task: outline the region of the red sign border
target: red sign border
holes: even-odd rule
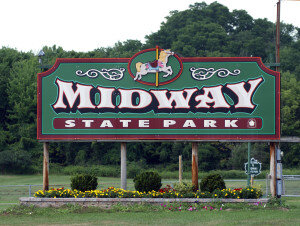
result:
[[[147,135],[143,134],[137,135],[85,135],[81,134],[71,135],[56,135],[42,134],[42,78],[51,74],[58,68],[61,63],[129,63],[131,58],[58,58],[52,68],[45,72],[38,73],[37,80],[37,139],[41,141],[47,141],[51,140],[58,141],[85,141],[90,140],[113,141],[122,141],[126,140],[135,141],[147,140],[156,141],[169,141],[184,140],[201,141],[210,140],[208,141],[231,140],[239,141],[246,140],[255,140],[260,141],[267,140],[280,140],[280,73],[267,68],[262,62],[260,57],[183,57],[179,59],[183,62],[256,62],[263,71],[271,75],[275,76],[275,134],[267,135],[224,135],[220,134],[208,135],[169,135],[159,134]]]

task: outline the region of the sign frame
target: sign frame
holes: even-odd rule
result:
[[[232,141],[244,142],[255,141],[275,141],[280,139],[280,73],[272,70],[264,66],[264,65],[259,57],[179,57],[183,64],[187,63],[200,62],[252,62],[256,63],[261,70],[270,75],[275,77],[275,113],[275,134],[269,135],[245,134],[213,134],[204,135],[190,134],[192,135],[173,134],[169,135],[165,134],[142,134],[138,135],[128,134],[119,135],[111,134],[104,134],[100,135],[94,134],[64,134],[66,135],[59,134],[55,135],[51,134],[43,134],[42,129],[43,129],[42,108],[42,98],[43,86],[42,79],[54,73],[62,64],[99,63],[125,63],[127,64],[133,60],[133,56],[132,58],[58,58],[52,68],[45,72],[39,73],[37,77],[37,139],[40,141],[115,141],[122,142],[127,141],[171,141]]]

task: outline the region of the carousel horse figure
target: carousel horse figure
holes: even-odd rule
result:
[[[136,63],[136,68],[137,72],[135,77],[134,80],[141,80],[143,76],[149,73],[164,72],[168,73],[162,76],[165,77],[167,77],[173,73],[172,68],[171,66],[167,66],[169,56],[174,55],[174,52],[171,52],[170,49],[165,49],[167,50],[161,50],[159,57],[159,59],[152,62],[142,63],[140,62]]]

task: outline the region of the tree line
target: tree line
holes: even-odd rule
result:
[[[87,52],[65,51],[61,46],[43,47],[44,54],[43,65],[53,65],[56,58],[108,58],[131,57],[140,50],[154,47],[158,45],[163,48],[169,48],[181,56],[200,57],[243,57],[256,56],[261,57],[264,63],[275,63],[275,24],[265,19],[253,19],[245,10],[235,10],[230,12],[228,8],[216,2],[209,5],[203,2],[191,5],[186,11],[171,11],[164,22],[162,22],[159,30],[146,36],[145,44],[138,40],[129,40],[122,42],[118,42],[112,47],[103,47]],[[42,144],[36,141],[36,77],[41,68],[36,55],[31,52],[23,52],[3,46],[0,50],[0,169],[4,172],[27,172],[34,166],[40,166],[42,162]],[[299,108],[300,98],[300,28],[282,22],[280,32],[281,44],[281,136],[299,136],[300,132]],[[50,143],[50,162],[64,166],[68,165],[115,164],[120,164],[120,148],[118,143],[66,143]],[[183,159],[190,163],[191,155],[191,144],[184,142],[128,143],[128,161],[137,163],[143,166],[174,164],[178,162],[178,155],[183,155]],[[204,171],[216,169],[243,169],[243,164],[247,158],[247,145],[234,143],[199,143],[199,168]],[[290,168],[300,167],[300,144],[281,143],[281,149],[284,154],[283,161],[284,167]],[[263,163],[267,170],[269,162],[269,149],[267,144],[257,143],[253,145],[252,155]]]

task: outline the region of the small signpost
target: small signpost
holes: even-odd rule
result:
[[[248,176],[248,178],[251,177],[251,186],[253,186],[253,178],[261,173],[261,163],[256,160],[257,159],[251,158],[250,162],[248,158],[248,162],[244,163],[245,167],[245,172]],[[248,179],[248,181],[248,187],[250,184]]]
[[[244,163],[245,167],[245,172],[248,176],[250,174],[252,176],[256,176],[260,174],[261,172],[261,163],[256,160],[257,159],[251,158],[250,163],[250,168],[249,166],[250,172],[248,170],[248,162]]]
[[[251,178],[251,186],[253,186],[253,178],[261,173],[261,163],[256,160],[257,159],[251,158],[250,163],[250,165],[248,162],[244,163],[245,167],[245,173],[249,176],[250,174]]]

